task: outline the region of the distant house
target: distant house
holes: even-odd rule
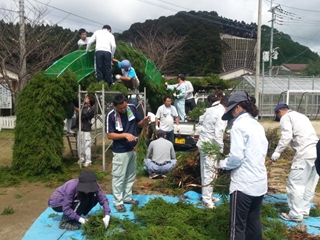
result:
[[[222,79],[226,80],[230,79],[234,79],[240,77],[244,75],[252,75],[256,73],[253,70],[245,68],[246,67],[238,67],[240,68],[233,69],[227,72],[226,72],[219,74],[219,77]]]
[[[298,74],[300,74],[305,68],[306,70],[307,64],[282,64],[280,67],[281,70],[288,71]]]
[[[18,70],[14,67],[10,65],[6,65],[6,68],[7,74],[11,80],[17,80],[18,78]],[[3,77],[1,73],[0,74],[0,79],[4,78]]]
[[[12,110],[12,98],[10,90],[8,89],[8,82],[5,81],[3,76],[0,72],[0,115],[3,115],[3,111],[1,110],[8,109]],[[9,65],[6,65],[6,74],[9,78],[10,82],[9,83],[10,84],[12,85],[13,89],[15,89],[17,85],[18,75],[18,71],[13,67]]]

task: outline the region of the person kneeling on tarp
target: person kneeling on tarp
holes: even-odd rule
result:
[[[169,172],[175,167],[176,163],[177,162],[173,145],[169,140],[165,139],[166,136],[164,131],[160,130],[158,130],[156,135],[157,139],[151,142],[148,148],[147,154],[147,158],[144,161],[145,164],[147,168],[149,175],[150,178],[153,179],[157,178],[159,176],[165,177],[167,176],[163,175]]]
[[[94,172],[90,171],[82,171],[77,179],[72,179],[66,182],[55,190],[49,199],[48,204],[54,211],[63,213],[59,226],[60,229],[75,230],[80,229],[81,225],[86,223],[87,219],[80,216],[82,215],[87,215],[92,208],[99,202],[104,210],[105,216],[102,220],[106,228],[108,227],[110,218],[110,212],[109,203],[107,198],[99,184],[97,182],[97,177]]]

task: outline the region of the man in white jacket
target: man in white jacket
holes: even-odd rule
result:
[[[280,217],[285,220],[297,222],[301,222],[304,218],[308,218],[311,206],[310,204],[313,198],[319,177],[317,174],[314,162],[317,157],[316,146],[319,139],[313,126],[308,118],[304,115],[289,109],[288,104],[280,103],[274,109],[277,118],[280,119],[281,133],[281,138],[271,158],[272,161],[277,161],[289,142],[295,153],[292,163],[291,170],[288,179],[286,188],[288,205],[290,210],[289,213],[281,213]]]
[[[210,108],[208,108],[202,118],[203,120],[202,126],[197,146],[199,150],[200,154],[200,161],[201,183],[205,187],[202,187],[202,201],[204,206],[211,209],[215,207],[214,202],[220,200],[212,197],[213,191],[213,182],[217,176],[215,169],[216,164],[217,165],[216,155],[209,156],[202,150],[202,146],[204,142],[213,142],[220,148],[220,152],[223,152],[224,143],[223,142],[224,132],[228,122],[221,119],[225,112],[228,100],[228,96],[224,96],[221,101],[215,101]]]
[[[98,82],[102,81],[106,81],[111,88],[112,84],[111,64],[116,48],[115,38],[111,32],[111,27],[108,25],[104,25],[102,29],[100,30],[95,31],[95,32],[90,39],[87,44],[86,52],[87,50],[87,53],[90,49],[92,42],[96,42],[95,54],[96,72],[96,77]]]

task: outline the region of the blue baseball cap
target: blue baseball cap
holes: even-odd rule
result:
[[[284,103],[282,103],[278,104],[275,108],[274,111],[276,114],[278,110],[282,108],[286,108],[289,109],[288,105]]]

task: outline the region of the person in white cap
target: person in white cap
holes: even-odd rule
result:
[[[316,147],[319,139],[313,126],[308,117],[290,109],[287,104],[281,103],[275,107],[274,111],[276,116],[276,120],[280,119],[281,137],[275,150],[271,157],[271,161],[277,161],[282,153],[286,148],[290,144],[293,149],[295,154],[293,159],[290,173],[288,177],[286,188],[288,205],[290,210],[289,213],[281,213],[280,217],[284,220],[298,222],[302,222],[304,218],[308,218],[312,201],[319,178],[319,177],[316,171],[315,162],[317,155],[317,149]]]
[[[229,98],[226,111],[222,117],[222,120],[229,120],[235,118],[230,133],[230,137],[231,143],[229,156],[225,159],[220,161],[220,168],[227,170],[231,170],[230,197],[230,240],[247,239],[262,240],[262,232],[260,212],[263,198],[267,191],[267,173],[265,165],[265,159],[268,147],[268,143],[263,126],[255,119],[258,115],[259,111],[248,94],[244,92],[235,92]]]
[[[82,171],[77,179],[72,179],[66,182],[61,186],[56,189],[51,196],[48,202],[48,206],[52,208],[55,212],[63,212],[63,214],[59,225],[59,229],[74,230],[80,229],[81,224],[85,224],[87,220],[82,215],[86,216],[95,205],[99,202],[103,208],[105,216],[102,220],[106,229],[109,226],[110,214],[109,202],[105,194],[100,186],[97,181],[97,177],[95,173],[91,171]]]

